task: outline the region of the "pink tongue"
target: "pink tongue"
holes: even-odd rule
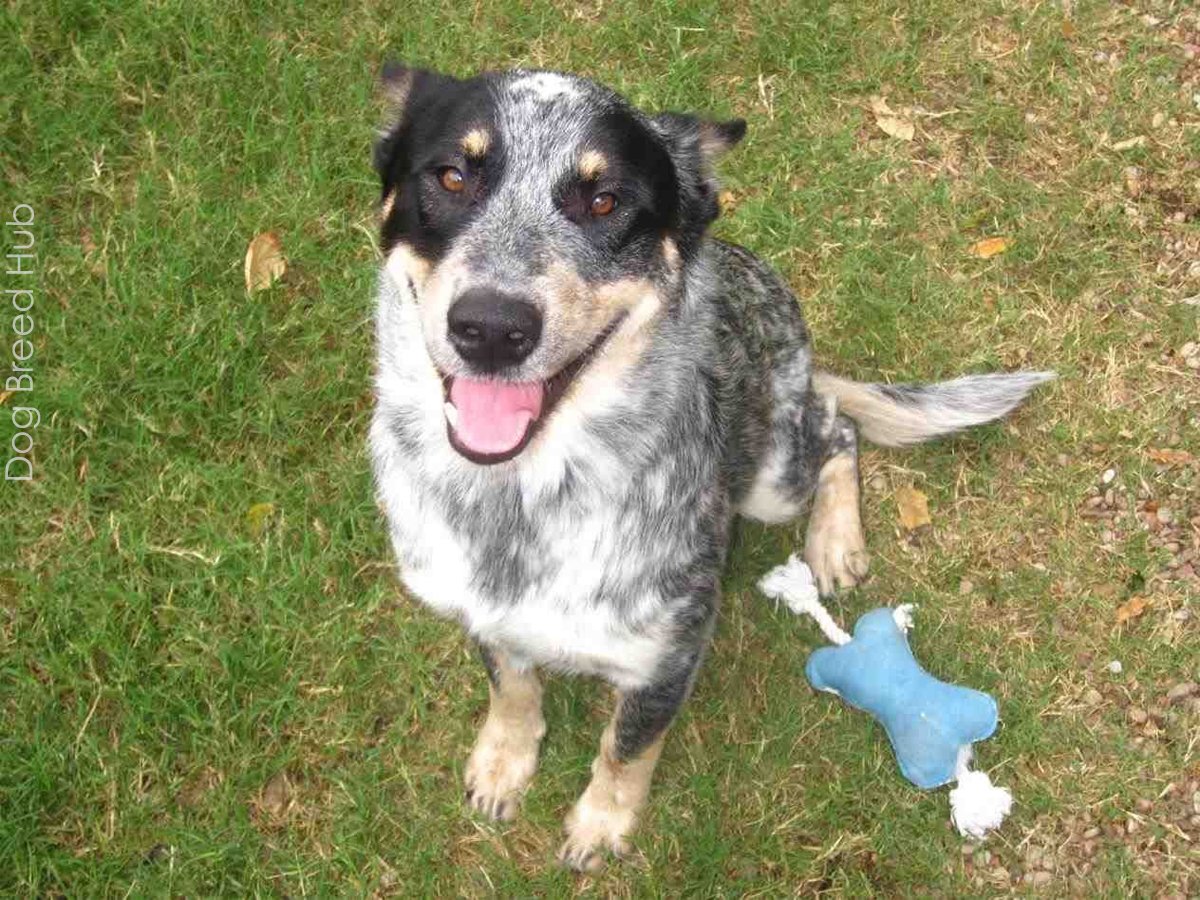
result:
[[[540,382],[517,383],[454,378],[450,390],[450,401],[457,411],[457,422],[452,426],[458,441],[471,451],[488,455],[506,453],[520,444],[531,422],[540,416],[545,388]]]

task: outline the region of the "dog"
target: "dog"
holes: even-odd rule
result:
[[[719,211],[716,161],[743,138],[747,124],[669,112],[649,116],[593,80],[545,71],[492,72],[465,79],[390,63],[380,78],[392,112],[373,153],[381,184],[376,401],[369,437],[378,494],[405,589],[438,614],[459,621],[478,647],[489,681],[490,707],[463,773],[468,803],[478,814],[511,820],[535,771],[544,725],[537,668],[601,677],[617,689],[616,711],[602,735],[590,782],[568,816],[559,860],[580,871],[598,868],[610,851],[621,856],[647,794],[666,731],[689,693],[713,633],[722,570],[734,515],[780,524],[809,511],[804,554],[823,592],[854,586],[869,566],[859,512],[857,434],[888,447],[936,438],[1008,414],[1048,373],[974,375],[932,385],[863,384],[813,370],[809,337],[798,301],[783,281],[751,252],[707,235]]]

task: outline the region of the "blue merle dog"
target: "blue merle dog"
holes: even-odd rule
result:
[[[377,404],[370,433],[376,480],[406,590],[440,614],[460,621],[479,648],[490,681],[490,709],[464,773],[469,804],[481,814],[511,819],[534,773],[545,728],[536,668],[601,676],[618,690],[615,714],[603,734],[590,783],[568,817],[561,861],[579,870],[599,867],[606,852],[623,853],[669,727],[689,692],[714,629],[723,564],[734,514],[776,524],[808,512],[805,554],[823,592],[853,585],[868,572],[859,511],[856,430],[875,443],[897,447],[1002,417],[1047,375],[1032,373],[972,376],[932,385],[861,384],[812,370],[810,342],[797,300],[780,278],[750,252],[705,234],[718,212],[714,165],[745,133],[744,121],[716,122],[677,113],[645,115],[608,89],[580,77],[538,71],[490,73],[466,80],[390,65],[382,77],[394,113],[374,152],[382,183],[381,242],[384,259],[377,306]]]

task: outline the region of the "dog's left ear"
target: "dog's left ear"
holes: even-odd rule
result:
[[[722,122],[705,120],[699,122],[699,139],[702,155],[709,164],[713,165],[727,152],[735,147],[745,136],[747,129],[746,120],[738,118]]]
[[[679,197],[681,204],[681,236],[684,250],[697,243],[707,225],[718,217],[720,209],[718,198],[720,185],[715,172],[717,161],[746,135],[746,120],[713,121],[686,114],[667,112],[651,117],[650,123],[663,140],[674,165],[679,186]]]
[[[740,119],[721,121],[710,120],[687,114],[665,112],[651,118],[652,125],[667,142],[669,150],[674,158],[687,164],[699,164],[705,175],[710,175],[719,159],[743,139],[747,128],[746,120]]]

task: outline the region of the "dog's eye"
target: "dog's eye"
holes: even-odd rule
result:
[[[443,189],[452,193],[458,193],[464,190],[465,184],[465,179],[463,174],[458,168],[448,166],[441,168],[438,172],[438,180]]]
[[[603,217],[609,215],[616,209],[617,203],[617,198],[611,193],[603,192],[597,194],[592,198],[590,206],[590,212],[593,217]]]

